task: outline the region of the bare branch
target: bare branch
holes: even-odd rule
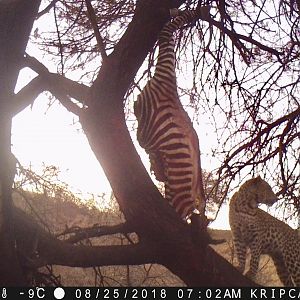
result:
[[[46,90],[45,81],[41,76],[38,76],[35,78],[24,87],[12,98],[11,105],[11,112],[13,116],[19,113],[29,105],[33,103],[34,101],[38,96],[40,94]]]
[[[74,245],[57,239],[39,226],[25,213],[16,208],[15,213],[17,237],[18,249],[23,250],[24,255],[30,257],[34,245],[36,245],[36,252],[39,256],[28,261],[32,266],[37,267],[50,264],[79,267],[88,267],[114,265],[132,265],[157,262],[156,255],[152,245],[147,243],[139,244],[116,246],[90,246]],[[26,253],[25,249],[30,252]]]
[[[284,116],[269,124],[270,123],[263,122],[266,126],[264,129],[260,130],[256,136],[248,142],[243,143],[240,147],[233,151],[226,159],[223,163],[221,168],[219,169],[219,173],[221,173],[224,168],[228,167],[229,163],[237,154],[253,145],[262,138],[263,135],[268,135],[273,128],[277,127],[281,124],[288,121],[289,123],[300,115],[300,107],[298,107],[298,108],[289,114]],[[276,153],[278,152],[277,150]]]
[[[59,0],[54,0],[48,4],[49,5],[45,7],[47,8],[45,8],[36,15],[36,20],[43,16],[45,14],[49,12],[55,5],[58,1]]]
[[[263,50],[274,55],[280,60],[280,56],[284,54],[284,52],[281,52],[262,44],[254,39],[248,36],[234,32],[225,27],[223,23],[217,21],[210,17],[211,18],[204,19],[206,20],[211,24],[215,26],[228,35],[231,39],[233,43],[239,50],[243,57],[244,57],[243,51],[248,52],[246,48],[241,42],[241,40],[243,40],[258,47]]]
[[[60,236],[68,234],[75,234],[66,240],[66,242],[74,244],[80,241],[88,238],[99,237],[106,235],[110,235],[118,233],[126,234],[132,232],[128,223],[121,223],[123,224],[119,224],[112,226],[95,226],[87,228],[73,229],[71,228],[66,230],[58,236]]]
[[[37,59],[26,54],[24,62],[26,66],[30,68],[42,76],[46,77],[50,76],[53,84],[59,86],[65,90],[66,94],[70,96],[83,104],[85,104],[87,96],[89,92],[89,87],[85,85],[72,80],[58,74],[49,72],[49,70],[40,62]]]
[[[85,0],[86,5],[89,19],[93,28],[94,33],[96,38],[99,49],[101,55],[103,60],[104,60],[108,57],[107,56],[105,49],[105,45],[103,40],[100,34],[99,29],[97,23],[95,12],[91,4],[90,0]]]
[[[41,63],[36,59],[26,54],[24,61],[25,65],[29,67],[40,75],[34,79],[26,86],[17,93],[14,97],[12,103],[12,110],[13,114],[18,113],[28,105],[33,102],[37,95],[46,90],[50,91],[67,109],[77,115],[81,115],[81,109],[78,105],[71,101],[69,97],[73,97],[84,105],[86,99],[89,91],[89,87],[71,80],[65,77],[58,74],[49,72],[47,68]]]
[[[59,45],[60,64],[61,66],[61,75],[64,75],[64,62],[63,51],[63,47],[61,39],[61,33],[59,29],[57,14],[56,9],[56,5],[54,5],[54,16],[56,32]]]

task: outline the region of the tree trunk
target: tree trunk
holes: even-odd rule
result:
[[[111,184],[121,209],[131,227],[139,236],[140,240],[147,241],[157,256],[156,261],[164,265],[177,275],[189,285],[200,286],[240,286],[253,284],[236,271],[233,267],[211,249],[192,242],[189,226],[182,221],[174,210],[160,194],[148,175],[134,147],[127,129],[123,108],[123,98],[135,75],[150,49],[154,45],[159,31],[167,20],[168,8],[177,7],[184,1],[140,0],[137,4],[136,13],[126,32],[111,55],[104,62],[97,79],[92,87],[87,103],[88,108],[80,117],[81,124],[87,136],[92,149],[102,166]],[[24,284],[20,268],[17,262],[14,244],[14,235],[11,216],[11,192],[12,176],[7,173],[10,149],[10,130],[11,118],[9,100],[13,92],[28,36],[40,1],[33,0],[21,1],[2,1],[0,7],[0,44],[5,46],[0,48],[0,69],[4,70],[0,76],[0,129],[0,168],[5,171],[0,173],[1,201],[0,219],[2,234],[0,253],[1,257],[0,274],[9,275],[0,279],[2,285],[17,285]],[[71,253],[67,251],[62,242],[50,239],[54,247],[45,247],[40,251],[50,251],[53,258],[56,254],[56,250],[61,249],[61,253],[67,256]],[[44,245],[40,241],[39,248]],[[16,28],[19,23],[21,28]],[[58,262],[63,265],[63,260]],[[13,275],[9,270],[14,270]],[[8,40],[8,31],[10,35]]]
[[[22,60],[34,19],[41,1],[35,0],[22,1],[24,0],[13,1],[5,0],[0,2],[0,71],[0,146],[0,211],[0,277],[0,286],[9,286],[24,285],[24,280],[20,266],[17,259],[14,234],[14,227],[12,215],[12,209],[11,188],[13,181],[15,170],[15,165],[11,155],[11,126],[12,114],[10,104],[11,98],[14,93],[16,83]]]
[[[157,1],[141,1],[136,10],[135,15],[126,32],[116,47],[114,52],[106,59],[92,88],[87,103],[89,108],[80,116],[80,121],[89,141],[91,147],[102,166],[126,219],[141,239],[147,239],[151,243],[156,244],[158,262],[166,266],[189,285],[199,286],[242,285],[253,285],[253,283],[241,275],[227,262],[212,250],[201,245],[195,245],[192,241],[189,226],[182,221],[174,210],[160,194],[148,175],[132,142],[126,125],[123,104],[123,97],[141,64],[157,37],[158,33],[167,19],[167,9],[177,6],[164,1],[165,6],[161,5],[159,10],[153,5]],[[177,1],[178,6],[183,1]]]
[[[102,166],[110,182],[121,209],[132,228],[139,236],[141,240],[146,239],[152,244],[156,244],[157,254],[157,262],[163,264],[182,279],[188,286],[249,286],[254,284],[244,277],[231,265],[211,249],[196,245],[192,242],[189,226],[181,221],[175,211],[160,194],[147,173],[134,147],[127,129],[123,108],[123,102],[113,80],[106,79],[105,92],[97,90],[96,94],[91,94],[89,107],[81,118],[81,123],[90,143],[91,147]],[[115,70],[111,69],[112,75],[108,73],[106,78],[112,77]]]

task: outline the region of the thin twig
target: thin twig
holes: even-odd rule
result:
[[[64,75],[64,69],[63,52],[63,45],[62,45],[60,33],[58,23],[56,11],[56,6],[54,3],[54,17],[56,30],[59,44],[60,64],[61,62],[61,75]]]
[[[50,11],[55,5],[58,1],[59,0],[53,0],[50,4],[36,15],[36,20],[40,18],[42,16]]]
[[[97,23],[96,15],[94,10],[91,4],[90,0],[85,0],[86,5],[89,19],[93,28],[94,33],[96,38],[99,49],[101,55],[103,60],[104,60],[108,57],[107,56],[105,49],[105,45],[103,40],[100,34],[99,29]]]

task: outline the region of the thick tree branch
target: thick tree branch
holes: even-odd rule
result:
[[[47,68],[35,58],[28,55],[27,54],[24,60],[25,65],[29,67],[33,70],[39,74],[39,76],[35,78],[24,87],[12,98],[11,105],[11,110],[13,115],[17,114],[34,101],[37,96],[42,92],[46,90],[50,92],[70,111],[79,116],[82,110],[79,106],[71,101],[69,97],[74,98],[80,102],[84,105],[88,95],[89,91],[89,87],[78,83],[58,74],[49,72]]]
[[[198,285],[203,286],[207,285],[214,286],[252,286],[255,284],[244,277],[223,258],[218,255],[209,247],[205,255],[199,253],[199,249],[194,246],[191,250],[189,245],[184,244],[186,252],[177,250],[182,247],[182,241],[180,238],[177,243],[172,246],[172,255],[170,255],[169,249],[170,245],[168,239],[163,243],[158,244],[145,240],[136,244],[117,246],[75,246],[66,242],[57,239],[47,232],[42,229],[34,220],[21,210],[15,209],[17,247],[23,258],[23,265],[35,268],[49,264],[78,267],[87,267],[117,265],[133,265],[149,263],[159,263],[166,266],[173,272],[182,276],[188,284],[198,283]],[[216,284],[211,280],[211,267],[219,280]],[[195,270],[204,276],[195,282],[194,275]],[[199,256],[202,260],[198,260]]]
[[[72,80],[60,75],[56,73],[52,73],[40,62],[37,59],[26,54],[25,58],[24,59],[24,64],[40,75],[42,75],[46,78],[51,77],[51,83],[61,89],[65,90],[66,94],[74,98],[83,104],[85,103],[89,92],[89,87],[83,84],[78,83]]]
[[[66,230],[59,235],[57,236],[62,236],[70,234],[74,235],[64,241],[74,244],[82,240],[90,238],[99,237],[107,235],[117,234],[118,233],[125,234],[132,233],[132,231],[128,223],[123,223],[112,226],[95,226],[87,228],[70,228]]]
[[[172,8],[177,8],[185,1],[150,0],[144,1],[138,1],[137,4],[134,16],[123,36],[115,47],[114,51],[108,56],[106,62],[104,62],[97,78],[94,83],[95,93],[99,94],[100,90],[107,91],[109,86],[115,85],[114,90],[118,92],[123,102],[123,98],[127,90],[131,85],[138,70],[145,58],[156,42],[158,34],[167,20],[171,19],[169,10]],[[110,72],[109,76],[107,76],[107,72]],[[97,104],[101,106],[103,104],[99,103]],[[114,67],[114,71],[110,69]]]
[[[21,0],[12,1],[4,0],[0,2],[0,95],[0,185],[0,257],[2,258],[0,262],[0,285],[5,286],[11,286],[24,285],[24,278],[16,254],[14,245],[15,241],[15,234],[12,210],[12,205],[11,190],[13,179],[11,172],[10,160],[11,150],[11,123],[12,117],[10,111],[10,106],[22,60],[32,26],[40,4],[40,0],[30,0],[25,2]]]
[[[45,81],[41,76],[38,76],[35,78],[25,86],[12,98],[11,105],[11,109],[12,115],[15,115],[19,113],[29,105],[33,103],[34,101],[39,95],[40,94],[46,90]]]
[[[106,266],[111,265],[132,265],[150,263],[157,261],[157,253],[154,246],[149,243],[143,243],[121,246],[89,246],[73,245],[64,241],[59,240],[44,230],[31,218],[25,213],[19,209],[15,209],[16,233],[18,249],[23,256],[25,255],[24,260],[31,259],[33,263],[36,263],[36,267],[48,264],[52,264],[68,266],[81,267]],[[35,252],[39,257],[34,257]]]

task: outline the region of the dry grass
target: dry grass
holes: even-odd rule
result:
[[[184,286],[185,284],[177,277],[161,265],[152,264],[154,265],[130,266],[116,266],[96,268],[73,268],[58,266],[53,267],[54,274],[60,277],[62,285],[67,286],[171,286]],[[63,201],[53,198],[46,198],[42,195],[32,194],[30,198],[30,206],[22,197],[15,195],[14,199],[17,206],[20,207],[30,213],[49,230],[54,233],[59,233],[63,231],[67,228],[93,226],[94,224],[111,225],[122,222],[122,217],[120,213],[116,213],[100,212],[97,210],[79,206],[71,201]],[[280,282],[278,278],[272,261],[267,257],[262,258],[260,264],[260,269],[256,281],[263,286],[280,286]],[[231,232],[223,230],[210,230],[212,237],[218,239],[226,239],[228,242],[211,247],[231,263],[236,265],[236,261],[233,257],[233,250]],[[97,245],[112,244],[123,244],[127,242],[123,235],[115,235],[110,237],[104,237],[93,239],[92,243]]]
[[[282,286],[282,285],[278,277],[272,260],[269,256],[263,255],[260,260],[259,269],[257,276],[255,281],[259,284],[263,286]],[[237,266],[237,262],[236,258],[233,254],[233,245],[232,238],[230,230],[212,230],[211,232],[212,238],[219,239],[223,238],[228,242],[218,245],[211,246],[215,251],[221,255],[228,261],[235,266]],[[249,261],[250,255],[248,252],[247,257],[246,270],[249,266]]]

